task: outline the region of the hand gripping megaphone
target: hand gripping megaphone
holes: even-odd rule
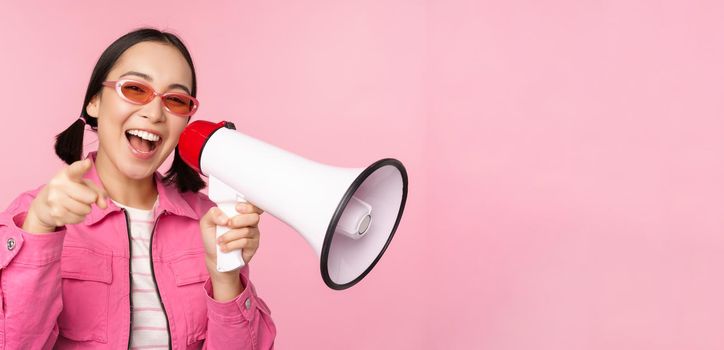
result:
[[[408,182],[406,169],[400,161],[390,158],[382,159],[364,168],[341,168],[315,162],[238,132],[232,123],[223,121],[218,123],[200,120],[190,123],[181,134],[178,147],[180,156],[188,165],[209,178],[208,196],[229,217],[236,215],[235,204],[240,201],[248,201],[287,224],[304,237],[320,259],[320,269],[323,280],[331,289],[340,290],[353,286],[369,273],[385,252],[399,224],[406,202]],[[224,253],[217,246],[217,270],[229,271],[244,265],[240,250]],[[226,232],[229,228],[217,227],[217,237]]]

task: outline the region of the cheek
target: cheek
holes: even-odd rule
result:
[[[171,141],[167,144],[173,148],[177,145],[180,135],[184,129],[186,127],[187,123],[186,119],[172,116],[173,119],[169,120],[169,128],[168,141]]]
[[[121,131],[122,129],[122,125],[124,120],[121,116],[113,114],[113,111],[101,111],[98,117],[97,122],[98,127],[97,132],[99,140],[106,140],[110,141],[111,138],[116,139]]]
[[[132,111],[132,108],[126,104],[120,103],[114,100],[110,100],[101,105],[98,116],[98,121],[99,129],[103,124],[106,129],[120,129]]]

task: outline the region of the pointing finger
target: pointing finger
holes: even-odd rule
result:
[[[92,164],[90,159],[86,159],[78,161],[73,163],[67,167],[66,172],[67,177],[73,181],[77,182],[81,180],[83,176],[87,171],[91,169]]]

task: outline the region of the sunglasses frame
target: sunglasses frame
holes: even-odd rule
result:
[[[108,81],[104,81],[101,85],[113,88],[124,101],[137,105],[144,105],[149,103],[157,96],[161,96],[163,108],[168,112],[176,116],[183,117],[191,117],[197,110],[199,106],[198,100],[189,94],[177,92],[173,92],[159,93],[148,84],[137,80],[129,79],[120,79],[122,80]],[[151,97],[144,102],[140,103],[132,100],[125,96],[122,90],[123,84],[130,82],[141,85],[151,91]],[[185,98],[189,98],[193,102],[193,106],[190,112],[181,114],[171,111],[169,107],[166,104],[166,99],[173,96],[181,96]]]

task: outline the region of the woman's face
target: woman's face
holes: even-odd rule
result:
[[[87,113],[98,120],[98,135],[99,143],[98,158],[108,159],[124,177],[140,180],[152,176],[176,146],[181,132],[187,124],[188,118],[177,116],[165,110],[160,97],[156,97],[150,102],[144,105],[133,104],[122,99],[112,87],[103,87],[98,95],[93,98],[86,108]],[[192,86],[192,74],[190,66],[179,51],[171,45],[157,42],[142,42],[132,46],[123,53],[108,74],[106,81],[113,81],[123,79],[131,79],[145,83],[161,94],[171,91],[190,94]],[[158,136],[158,141],[151,142],[142,140],[137,131],[144,131]]]

